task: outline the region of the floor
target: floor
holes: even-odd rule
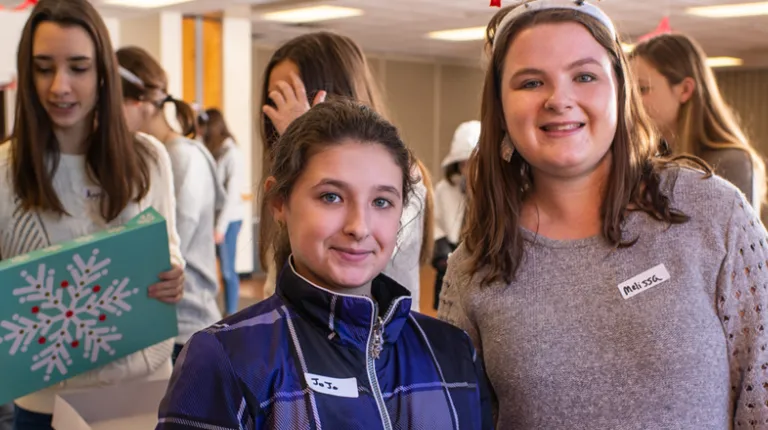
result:
[[[424,267],[421,271],[421,286],[420,311],[425,314],[432,316],[436,316],[436,311],[432,308],[433,299],[435,272],[431,267]],[[264,276],[255,276],[251,279],[242,281],[240,292],[240,302],[239,304],[241,309],[251,305],[263,299],[263,292]]]

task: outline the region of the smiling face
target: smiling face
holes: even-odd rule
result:
[[[403,169],[397,165],[391,153],[381,144],[346,141],[329,147],[311,156],[294,185],[286,202],[275,202],[273,217],[287,228],[295,268],[298,273],[317,285],[332,291],[343,292],[366,285],[384,269],[393,254],[403,207]]]
[[[567,22],[535,25],[521,31],[510,45],[504,61],[501,85],[501,97],[507,131],[517,151],[532,167],[535,175],[546,175],[556,177],[576,177],[590,174],[605,162],[617,129],[617,81],[608,52],[581,24]]]
[[[80,26],[64,26],[51,22],[41,22],[35,31],[33,45],[33,72],[35,89],[40,102],[52,121],[54,129],[63,130],[92,127],[92,116],[97,100],[97,84],[98,78],[96,68],[95,47],[90,35]]]

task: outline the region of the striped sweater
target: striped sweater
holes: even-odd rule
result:
[[[167,430],[210,428],[223,429],[468,429],[491,429],[490,408],[484,374],[466,333],[438,320],[410,311],[411,300],[406,289],[384,275],[376,277],[372,288],[375,299],[335,294],[312,284],[297,274],[289,264],[279,278],[275,295],[193,336],[179,357],[166,395],[160,406],[158,429]]]

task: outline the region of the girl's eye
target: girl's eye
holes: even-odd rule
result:
[[[527,81],[522,84],[521,88],[526,89],[532,89],[537,88],[544,84],[540,81]]]
[[[74,67],[73,66],[72,71],[78,74],[84,73],[88,71],[89,70],[88,68],[80,67]]]
[[[36,66],[35,69],[36,72],[42,74],[46,74],[52,72],[52,69],[53,68]]]
[[[596,80],[596,77],[592,75],[588,74],[582,74],[577,77],[577,81],[586,83],[587,82],[592,82]]]
[[[340,197],[337,194],[333,193],[326,193],[321,196],[321,198],[324,202],[329,203],[337,203],[340,201]]]
[[[387,208],[392,206],[392,203],[388,200],[383,198],[379,198],[374,200],[374,206],[378,208]]]

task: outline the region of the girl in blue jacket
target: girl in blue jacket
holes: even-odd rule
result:
[[[491,429],[491,414],[484,373],[467,334],[450,325],[412,311],[409,291],[382,273],[396,245],[402,210],[413,184],[410,175],[414,159],[391,124],[365,106],[349,101],[333,101],[318,104],[290,125],[273,150],[273,166],[264,186],[262,213],[270,212],[281,228],[270,237],[260,237],[272,244],[280,272],[275,295],[194,335],[180,355],[166,395],[160,406],[158,429],[222,428],[227,429]]]

